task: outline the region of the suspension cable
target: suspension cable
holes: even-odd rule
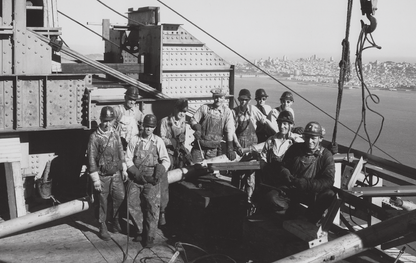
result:
[[[137,58],[139,58],[139,57],[132,53],[130,51],[114,42],[104,37],[93,30],[86,26],[74,19],[58,10],[57,12],[62,15],[74,22],[81,26],[100,37],[104,40],[107,41],[112,44],[128,53],[133,56]]]
[[[335,118],[320,108],[316,105],[305,98],[298,93],[293,90],[270,74],[247,59],[236,51],[213,36],[185,17],[164,3],[160,0],[157,0],[157,1],[176,14],[210,37],[222,45],[241,58],[263,73],[271,78],[301,98],[317,109],[330,118],[334,120],[336,120]],[[364,140],[368,142],[368,140],[362,136],[357,133],[353,130],[338,120],[337,123],[338,123],[351,132],[357,137],[357,136]],[[377,149],[397,162],[400,163],[399,161],[383,150],[377,146],[373,145],[373,147]],[[365,47],[363,50],[366,49]]]

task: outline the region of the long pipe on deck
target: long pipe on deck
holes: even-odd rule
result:
[[[19,217],[14,219],[5,221],[0,224],[0,238],[23,230],[49,222],[68,216],[84,211],[89,209],[90,204],[87,198],[83,199],[78,199],[55,206]]]
[[[367,250],[375,247],[388,241],[393,240],[411,232],[415,232],[416,228],[416,210],[397,216],[361,230],[353,233],[351,233],[326,243],[298,253],[272,263],[320,263],[337,262]]]
[[[0,238],[20,231],[65,217],[84,211],[89,209],[90,205],[88,196],[82,199],[78,199],[42,210],[0,223]],[[181,181],[191,176],[195,176],[206,173],[208,172],[203,169],[197,168],[193,165],[188,167],[180,168],[172,170],[167,173],[169,183]],[[230,162],[226,155],[222,155],[206,160],[206,163],[217,163]],[[263,148],[264,142],[251,147],[251,150],[259,151]],[[238,162],[242,158],[238,156],[233,162]]]

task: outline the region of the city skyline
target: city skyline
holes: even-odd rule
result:
[[[162,2],[189,20],[187,21],[156,0],[143,0],[139,2],[131,0],[121,1],[116,5],[108,0],[101,1],[121,13],[126,15],[128,8],[135,9],[146,6],[160,6],[160,23],[174,23],[183,24],[185,29],[226,60],[231,62],[243,60],[230,49],[251,61],[261,58],[286,56],[292,60],[302,57],[308,57],[314,55],[328,59],[332,56],[335,61],[340,60],[342,48],[341,43],[345,37],[347,8],[348,1],[321,0],[317,1],[303,0],[281,1],[272,0],[244,1],[229,0],[225,1],[216,0],[208,1],[183,0],[167,1]],[[377,9],[374,16],[377,20],[377,27],[372,35],[376,44],[382,47],[381,49],[367,49],[363,55],[363,61],[380,60],[390,60],[398,62],[416,62],[416,35],[416,18],[412,13],[416,8],[416,1],[407,0],[377,2]],[[93,24],[100,24],[103,18],[108,18],[113,24],[126,24],[126,19],[118,15],[96,1],[58,1],[58,10],[86,25],[90,23],[90,28],[101,34],[101,27]],[[64,41],[72,48],[84,54],[103,53],[103,40],[66,18],[60,15],[59,20]],[[358,36],[361,28],[361,19],[365,23],[369,23],[368,19],[361,14],[359,1],[354,1],[349,38],[352,57],[355,53]],[[227,48],[194,26],[190,21],[227,46]]]

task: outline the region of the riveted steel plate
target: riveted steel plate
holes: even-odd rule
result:
[[[215,88],[221,88],[229,90],[230,72],[214,72],[200,73],[202,72],[194,73],[182,72],[180,73],[163,73],[162,84],[162,92],[167,95],[174,98],[187,97],[211,97],[211,90]]]
[[[13,129],[14,115],[14,107],[13,103],[14,99],[14,78],[11,77],[7,78],[4,77],[0,78],[0,131],[3,130]]]
[[[17,79],[16,96],[16,129],[25,128],[32,128],[43,127],[44,123],[43,114],[43,94],[44,78],[36,78],[32,79]]]
[[[163,49],[162,59],[162,63],[163,71],[170,70],[230,70],[231,65],[208,48],[206,46],[198,47],[191,47],[187,46],[177,47],[170,47],[164,46]]]
[[[164,24],[163,27],[163,40],[162,40],[164,45],[174,44],[176,45],[180,44],[195,45],[203,45],[203,43],[196,38],[187,31],[181,26],[176,24]]]

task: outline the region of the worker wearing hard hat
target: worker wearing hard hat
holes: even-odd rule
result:
[[[137,228],[136,235],[134,241],[142,241],[142,234],[144,234],[143,239],[143,245],[146,247],[151,247],[155,244],[155,240],[159,217],[160,209],[160,179],[163,177],[170,166],[170,162],[166,147],[162,139],[153,133],[157,125],[157,119],[155,115],[151,114],[147,114],[143,120],[143,130],[137,135],[132,137],[127,147],[126,160],[130,181],[128,187],[129,211]],[[145,209],[141,211],[141,200],[143,200]]]
[[[123,181],[127,180],[127,168],[124,153],[119,135],[113,129],[115,116],[113,108],[109,106],[102,107],[100,115],[100,123],[96,131],[92,133],[89,140],[87,152],[90,176],[92,180],[95,191],[95,195],[99,195],[94,199],[100,203],[96,207],[98,210],[99,231],[99,237],[106,241],[112,239],[107,230],[106,220],[107,216],[107,199],[110,194],[113,204],[112,223],[114,232],[120,232],[121,230],[117,212],[125,196],[125,191]]]
[[[326,131],[318,122],[313,121],[308,123],[304,129],[303,136],[304,142],[295,144],[288,149],[282,161],[282,166],[275,170],[280,180],[278,190],[269,191],[269,197],[276,210],[284,211],[288,218],[299,216],[300,211],[298,203],[302,203],[308,206],[305,216],[308,221],[315,224],[319,223],[325,210],[329,207],[335,195],[332,187],[334,183],[335,169],[334,159],[331,152],[320,144]]]

